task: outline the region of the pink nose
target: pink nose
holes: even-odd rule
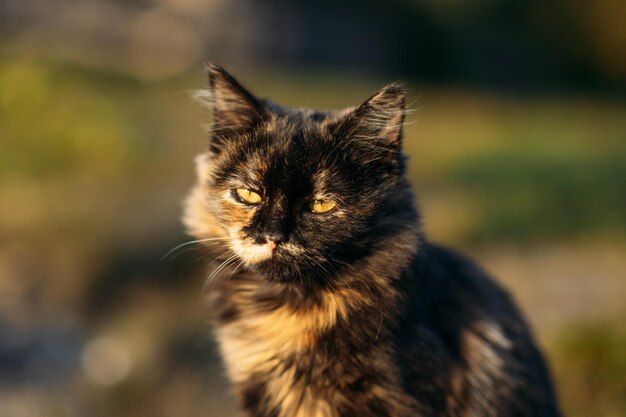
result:
[[[277,246],[277,243],[275,241],[269,240],[268,241],[266,245],[273,251]]]

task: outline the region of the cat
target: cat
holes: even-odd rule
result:
[[[202,95],[208,102],[213,117],[208,150],[197,158],[198,180],[186,201],[183,220],[189,234],[205,245],[204,249],[222,263],[212,274],[214,288],[211,292],[216,313],[215,332],[229,378],[245,412],[255,417],[497,417],[557,417],[559,413],[547,368],[527,326],[508,295],[470,260],[426,240],[406,173],[406,158],[402,151],[406,90],[402,83],[390,83],[357,107],[334,111],[284,108],[270,101],[256,98],[221,67],[208,65],[209,87]]]

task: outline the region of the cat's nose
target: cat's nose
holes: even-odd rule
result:
[[[273,230],[269,231],[266,231],[265,236],[266,240],[270,243],[272,243],[277,246],[278,244],[286,242],[288,239],[288,235],[282,230]]]
[[[278,196],[275,200],[261,230],[261,236],[269,242],[273,242],[277,244],[287,242],[289,238],[289,233],[292,227],[292,221],[285,198]]]

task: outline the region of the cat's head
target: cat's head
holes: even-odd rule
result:
[[[213,116],[209,151],[198,158],[198,183],[188,202],[185,221],[191,234],[200,239],[214,239],[209,246],[221,246],[247,267],[273,282],[314,283],[330,282],[344,268],[351,268],[375,249],[417,223],[411,194],[404,176],[404,157],[401,151],[406,92],[401,84],[394,83],[385,87],[357,107],[338,111],[321,111],[282,108],[269,101],[256,98],[221,68],[211,65],[209,69],[209,89],[206,94]]]

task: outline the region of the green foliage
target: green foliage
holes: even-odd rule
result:
[[[626,152],[598,153],[576,153],[566,150],[560,153],[523,150],[519,151],[506,150],[466,158],[451,170],[451,179],[473,197],[481,208],[480,218],[468,234],[467,239],[528,241],[539,238],[560,239],[592,234],[599,234],[623,237],[626,230],[626,193],[623,188],[626,177]]]
[[[553,355],[555,359],[555,369],[560,383],[561,401],[567,414],[573,417],[594,416],[626,416],[626,327],[623,320],[612,324],[584,325],[574,327],[562,335],[553,350]]]
[[[136,137],[145,134],[137,120],[139,115],[137,104],[141,86],[128,77],[100,72],[67,65],[53,64],[35,59],[0,55],[0,138],[0,180],[11,176],[40,178],[63,174],[111,174],[119,171],[139,157]]]

